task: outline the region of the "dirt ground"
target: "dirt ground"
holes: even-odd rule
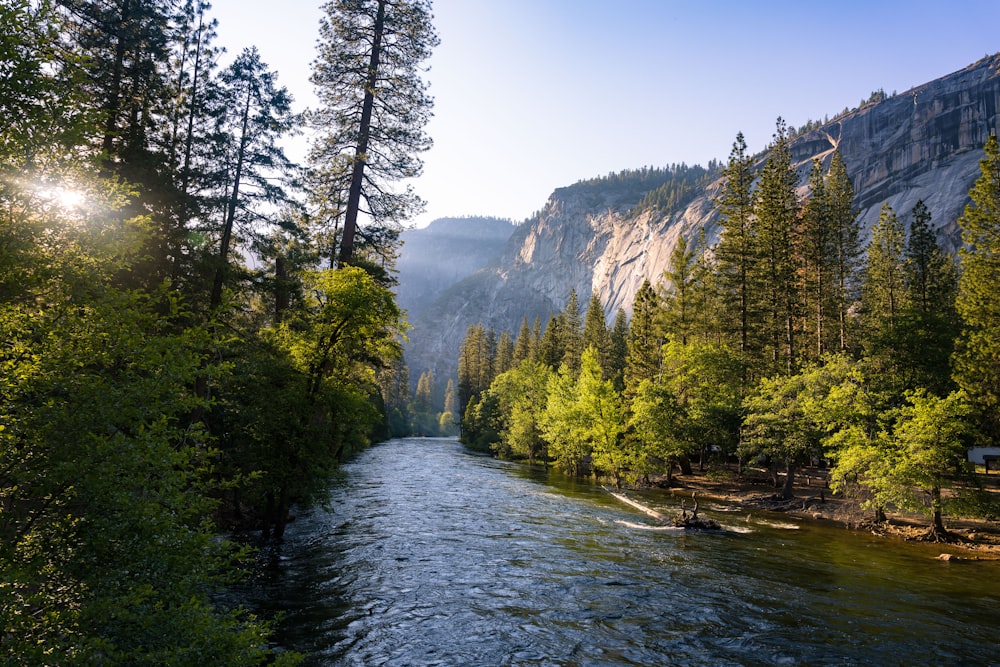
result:
[[[886,522],[876,522],[872,511],[861,507],[862,500],[832,493],[827,486],[827,470],[806,467],[797,474],[793,500],[783,500],[766,471],[746,468],[742,477],[738,477],[734,469],[714,470],[674,476],[670,486],[666,488],[664,479],[653,481],[673,495],[715,499],[756,509],[781,512],[805,519],[832,522],[852,530],[863,530],[890,539],[919,540],[935,540],[929,535],[930,519],[916,514],[888,513]],[[945,516],[944,521],[949,535],[942,544],[957,549],[960,554],[942,554],[941,559],[1000,560],[1000,522],[978,519],[967,519]]]

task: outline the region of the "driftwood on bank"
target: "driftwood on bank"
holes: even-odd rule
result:
[[[699,506],[696,495],[692,495],[694,503],[693,511],[689,514],[682,500],[680,516],[670,517],[629,498],[625,495],[609,491],[611,495],[620,501],[648,515],[664,524],[680,528],[691,529],[716,530],[721,529],[721,525],[716,521],[712,519],[698,516]]]

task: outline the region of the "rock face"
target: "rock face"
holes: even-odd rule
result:
[[[491,218],[469,217],[437,219],[424,228],[405,230],[401,235],[404,249],[397,262],[399,284],[396,289],[397,301],[402,309],[412,312],[424,310],[447,289],[478,270],[496,262],[500,257],[515,227],[509,220]]]
[[[584,184],[557,189],[537,216],[515,228],[500,259],[449,287],[430,306],[410,311],[414,329],[406,352],[412,378],[431,368],[439,382],[454,375],[460,345],[469,324],[479,323],[516,334],[524,317],[546,319],[563,308],[572,288],[584,307],[593,293],[599,294],[609,321],[620,308],[629,314],[635,293],[644,280],[659,283],[678,238],[694,239],[703,228],[710,243],[718,237],[714,200],[722,181],[707,184],[684,208],[669,214],[633,210],[645,192],[609,187],[603,190]],[[957,220],[968,201],[968,191],[978,176],[982,149],[990,133],[1000,133],[1000,54],[983,59],[963,70],[845,114],[792,140],[791,147],[803,195],[813,159],[821,159],[825,168],[838,148],[854,185],[861,224],[866,233],[877,220],[882,205],[887,202],[907,225],[913,205],[921,198],[927,206],[944,247],[954,251],[960,243]],[[404,246],[403,258],[412,251]]]

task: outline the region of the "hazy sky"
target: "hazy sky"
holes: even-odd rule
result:
[[[831,2],[740,0],[434,0],[435,25],[441,41],[426,73],[435,100],[434,117],[427,129],[436,145],[424,155],[424,175],[413,184],[427,204],[426,212],[414,221],[419,227],[444,216],[486,215],[523,220],[542,207],[553,189],[616,170],[684,162],[690,165],[726,159],[738,131],[742,131],[752,152],[766,147],[779,115],[793,128],[855,106],[875,89],[900,92],[960,69],[1000,49],[1000,1],[845,0]],[[213,0],[213,13],[219,20],[219,40],[233,55],[254,44],[302,109],[313,102],[308,70],[314,54],[321,3],[312,0]],[[298,158],[303,150],[301,139],[289,152]]]

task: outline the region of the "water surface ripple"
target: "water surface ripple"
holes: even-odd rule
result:
[[[270,553],[268,564],[245,592],[250,604],[266,614],[283,613],[277,640],[284,646],[306,653],[315,665],[1000,665],[1000,563],[945,563],[932,559],[941,548],[891,542],[777,515],[708,511],[730,529],[721,534],[664,530],[599,488],[540,470],[472,454],[452,439],[402,439],[375,446],[344,467],[344,479],[333,487],[330,507],[307,512],[289,527],[285,542]],[[658,493],[632,495],[663,512],[677,511],[672,500]]]

